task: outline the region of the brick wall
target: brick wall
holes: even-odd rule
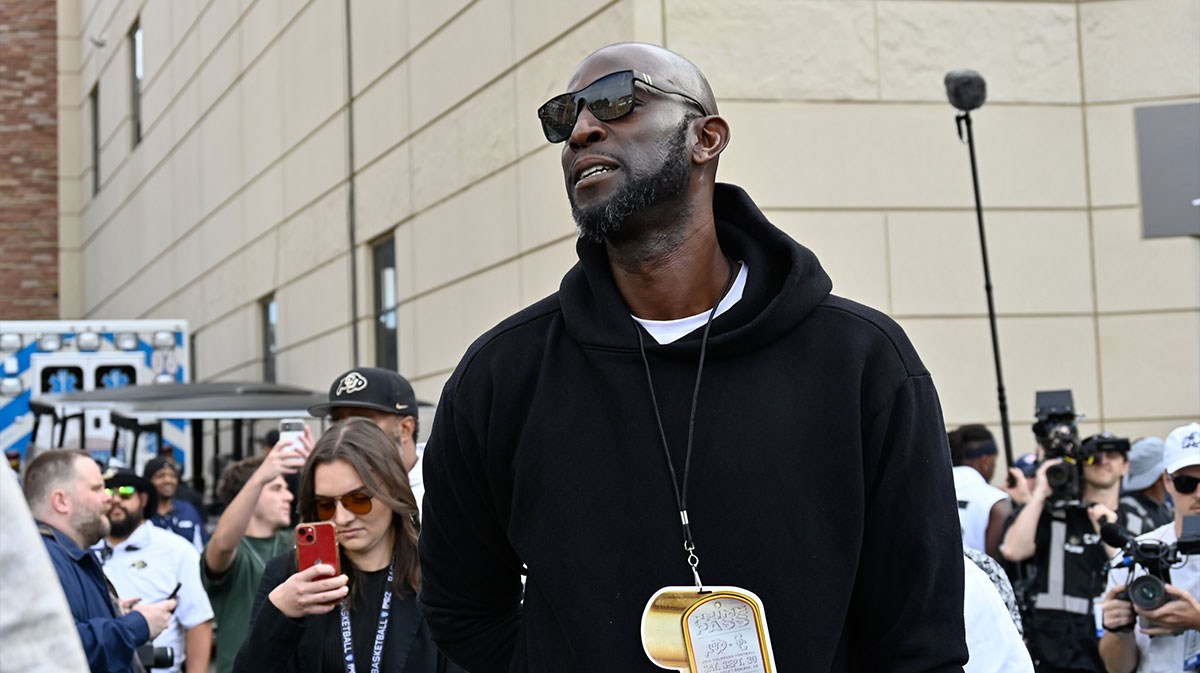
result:
[[[57,72],[56,9],[54,0],[0,0],[0,109],[0,319],[54,319],[59,317],[58,294],[57,120],[56,101]]]

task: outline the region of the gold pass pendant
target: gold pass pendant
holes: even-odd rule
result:
[[[711,587],[701,593],[696,587],[665,587],[654,594],[648,602],[642,618],[642,641],[647,656],[659,667],[694,673],[774,673],[775,666],[762,602],[754,593],[738,587]]]

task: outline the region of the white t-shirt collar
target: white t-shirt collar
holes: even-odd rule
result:
[[[660,345],[671,343],[704,326],[709,317],[710,309],[695,315],[673,320],[650,320],[632,316]],[[731,309],[741,299],[746,285],[748,274],[748,265],[743,261],[740,269],[730,289],[717,305],[716,317]]]

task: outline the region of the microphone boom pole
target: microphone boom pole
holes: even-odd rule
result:
[[[945,83],[949,100],[961,113],[955,117],[960,140],[964,140],[963,135],[964,125],[966,132],[965,140],[969,150],[975,205],[982,257],[989,322],[996,375],[999,412],[1007,466],[1013,466],[1013,454],[1005,387],[1003,379],[988,252],[981,201],[972,122],[970,111],[981,106],[986,98],[986,87],[984,79],[977,72],[970,70],[956,70],[946,74]],[[1016,485],[1010,474],[1007,480],[1010,486]]]

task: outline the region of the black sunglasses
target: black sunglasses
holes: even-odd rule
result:
[[[1198,484],[1200,484],[1200,477],[1185,475],[1176,475],[1170,477],[1174,485],[1176,491],[1182,494],[1191,494],[1196,491]]]
[[[635,80],[661,92],[681,96],[697,106],[704,115],[708,114],[703,104],[691,95],[679,90],[654,84],[650,76],[635,70],[627,70],[609,74],[600,78],[578,91],[561,94],[549,100],[537,110],[547,140],[552,143],[563,142],[569,137],[576,123],[582,104],[586,104],[591,113],[600,121],[611,121],[627,115],[634,108],[635,96]]]

